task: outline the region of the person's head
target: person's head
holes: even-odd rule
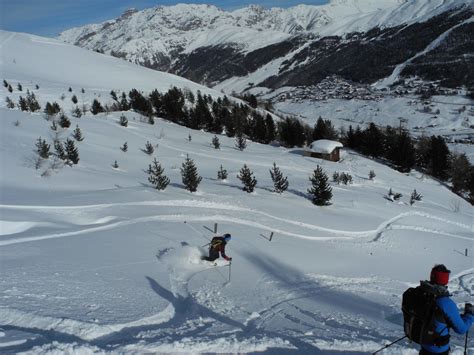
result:
[[[450,269],[449,271],[446,266],[442,264],[438,264],[433,267],[431,271],[430,278],[430,283],[445,286],[448,284],[449,280]]]
[[[231,239],[231,234],[227,233],[223,235],[224,240],[227,242],[229,242]]]

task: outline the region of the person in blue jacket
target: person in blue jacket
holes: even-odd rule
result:
[[[440,336],[435,344],[422,344],[419,354],[425,355],[436,354],[449,354],[450,349],[449,330],[451,327],[457,334],[464,334],[468,332],[473,322],[473,313],[471,304],[466,304],[464,313],[460,314],[456,305],[450,297],[447,287],[450,272],[445,265],[440,264],[433,267],[430,277],[430,281],[422,282],[421,286],[438,295],[436,300],[437,308],[435,311],[435,332]]]

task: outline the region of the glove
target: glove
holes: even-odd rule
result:
[[[465,305],[464,314],[474,315],[473,314],[473,307],[471,303],[466,303]]]
[[[230,262],[231,260],[232,262],[232,257],[227,257],[226,260]]]

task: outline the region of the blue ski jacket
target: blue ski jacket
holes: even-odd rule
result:
[[[468,314],[460,315],[457,307],[453,300],[448,296],[441,296],[435,301],[443,315],[444,320],[438,319],[435,320],[436,331],[439,335],[444,336],[449,335],[449,328],[452,328],[457,334],[464,334],[469,331],[474,319],[473,314]],[[433,344],[422,344],[422,348],[433,353],[440,353],[448,351],[450,347],[449,341],[448,344],[441,346],[437,346]]]

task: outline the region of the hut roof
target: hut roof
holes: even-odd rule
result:
[[[315,141],[309,145],[309,150],[316,153],[330,154],[331,153],[337,148],[341,148],[344,146],[339,142],[330,140],[322,139],[323,140],[319,140]]]

